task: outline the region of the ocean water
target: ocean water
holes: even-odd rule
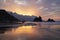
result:
[[[1,24],[0,29],[0,40],[60,40],[60,22],[25,22],[27,23],[20,24],[8,25],[10,26],[6,25],[2,26]]]

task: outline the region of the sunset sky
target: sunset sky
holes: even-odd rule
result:
[[[0,9],[4,9],[10,11],[18,13],[19,14],[28,15],[32,16],[30,15],[41,16],[42,16],[44,20],[45,19],[51,18],[59,21],[60,19],[60,0],[0,0]]]

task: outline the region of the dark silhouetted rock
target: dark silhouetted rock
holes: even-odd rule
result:
[[[48,22],[56,22],[54,20],[49,18],[47,21]]]
[[[0,23],[1,23],[5,22],[3,23],[11,22],[16,22],[20,20],[17,19],[13,16],[9,14],[8,13],[6,10],[0,9]]]
[[[34,17],[36,18],[32,21],[37,22],[42,22],[42,17],[38,16],[40,17]]]

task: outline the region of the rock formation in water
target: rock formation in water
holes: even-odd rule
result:
[[[12,22],[16,22],[20,20],[17,19],[13,16],[9,14],[6,10],[0,9],[0,23],[5,23]]]
[[[42,22],[43,21],[41,16],[37,17],[35,17],[33,21],[36,22]]]
[[[48,22],[56,22],[54,20],[49,18],[47,21]]]

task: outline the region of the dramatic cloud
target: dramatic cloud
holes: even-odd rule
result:
[[[51,17],[56,20],[60,20],[59,16],[60,18],[59,14],[60,16],[60,0],[0,0],[0,9],[7,9],[5,10],[16,12],[22,14],[30,15],[41,16],[45,19],[45,18],[48,19],[46,18],[51,18]],[[28,12],[27,13],[27,11],[28,11]],[[56,18],[55,19],[55,17],[56,17]]]

